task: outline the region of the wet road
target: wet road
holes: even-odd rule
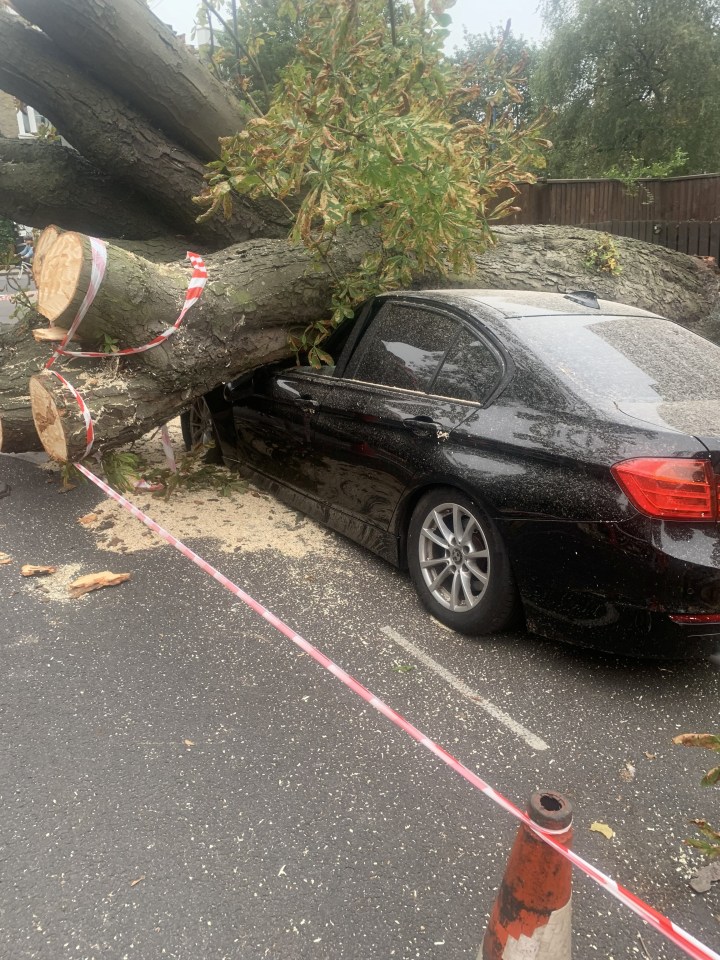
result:
[[[17,563],[0,567],[2,589],[0,704],[3,738],[0,772],[2,892],[0,899],[0,956],[11,958],[117,957],[224,958],[474,958],[516,828],[506,815],[390,724],[169,547],[119,556],[99,552],[92,534],[75,521],[99,500],[88,486],[61,496],[42,471],[24,461],[0,456],[0,475],[13,489],[0,503],[0,548],[22,562],[77,564],[80,572],[110,568],[133,573],[128,583],[72,604],[19,577]],[[681,844],[691,816],[720,822],[720,794],[697,785],[713,755],[672,746],[676,732],[719,730],[720,666],[716,663],[645,663],[599,657],[523,634],[475,640],[454,635],[425,616],[406,577],[339,537],[294,559],[271,549],[227,555],[200,539],[190,544],[425,732],[516,803],[540,787],[567,793],[575,803],[575,849],[714,948],[720,950],[720,884],[700,897],[686,883],[696,857]],[[576,876],[574,896],[575,958],[672,958],[683,956],[585,878]],[[589,829],[594,820],[609,824],[616,833],[611,841]],[[239,540],[247,498],[237,508]]]

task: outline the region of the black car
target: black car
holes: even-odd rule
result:
[[[408,568],[422,603],[441,622],[464,633],[482,634],[503,630],[523,611],[530,631],[606,650],[650,656],[700,656],[720,647],[720,539],[718,521],[718,479],[720,464],[720,347],[656,315],[582,293],[560,294],[489,290],[447,290],[397,293],[376,297],[337,329],[325,346],[336,365],[317,369],[288,364],[262,368],[238,378],[204,398],[226,463],[238,465],[280,498],[397,565]]]

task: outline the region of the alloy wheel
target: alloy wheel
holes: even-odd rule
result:
[[[418,540],[418,551],[420,571],[426,585],[436,602],[454,613],[465,613],[475,608],[482,598],[488,586],[490,575],[490,553],[486,536],[477,518],[468,510],[459,504],[449,502],[436,505],[424,519]]]

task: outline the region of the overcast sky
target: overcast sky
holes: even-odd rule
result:
[[[537,12],[538,0],[503,0],[499,3],[488,4],[478,0],[456,0],[456,4],[449,11],[453,21],[450,43],[451,47],[462,42],[463,26],[471,33],[484,33],[491,27],[502,24],[511,18],[514,34],[530,40],[541,40],[541,20]],[[199,0],[150,0],[150,6],[163,21],[170,24],[176,32],[189,34],[193,24],[195,13],[199,5]]]

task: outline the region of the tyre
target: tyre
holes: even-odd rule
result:
[[[438,621],[461,633],[484,634],[500,631],[509,627],[515,618],[519,608],[519,600],[506,549],[494,523],[481,507],[459,491],[451,488],[439,488],[426,493],[415,507],[409,524],[407,550],[409,571],[421,602]]]
[[[205,398],[200,398],[194,402],[190,408],[181,414],[181,427],[183,439],[186,450],[190,451],[202,444],[209,447],[204,456],[205,463],[222,463],[222,454],[213,420],[212,413]]]

